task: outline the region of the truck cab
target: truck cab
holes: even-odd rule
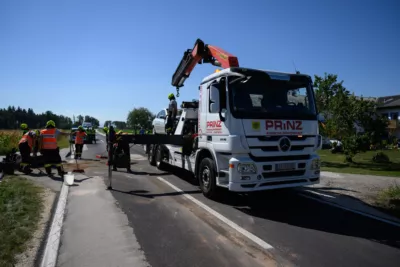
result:
[[[251,191],[308,185],[319,182],[320,172],[320,159],[316,151],[321,148],[321,137],[319,133],[317,114],[311,77],[307,75],[276,72],[235,67],[222,70],[204,78],[199,88],[200,97],[198,115],[198,148],[197,155],[209,154],[215,163],[216,171],[216,184],[228,188],[232,191]],[[200,184],[203,175],[200,169]],[[206,175],[203,183],[208,183]]]

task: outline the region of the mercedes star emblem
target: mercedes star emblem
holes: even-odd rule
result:
[[[279,146],[278,144],[279,149],[283,152],[289,151],[291,147],[291,143],[289,138],[287,137],[282,137],[279,141]]]

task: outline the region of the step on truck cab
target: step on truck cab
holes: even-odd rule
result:
[[[226,68],[204,78],[199,87],[199,103],[183,102],[181,117],[174,135],[188,136],[192,143],[185,147],[174,145],[154,145],[152,149],[148,149],[150,162],[160,167],[167,163],[193,172],[198,179],[203,193],[209,197],[215,196],[220,186],[236,192],[246,192],[311,185],[319,182],[320,174],[320,158],[317,153],[322,144],[318,123],[318,117],[311,77],[300,73],[288,73],[239,67],[237,58],[217,47],[205,45],[201,40],[197,40],[194,49],[186,51],[182,60],[173,77],[172,85],[179,89],[197,63],[209,63]]]

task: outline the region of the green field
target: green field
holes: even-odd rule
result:
[[[11,148],[17,148],[18,150],[18,144],[22,136],[22,131],[20,130],[0,130],[0,155],[4,155],[8,153],[13,149]],[[69,147],[69,130],[61,130],[62,134],[58,137],[58,145],[61,149]]]
[[[372,151],[368,151],[364,153],[360,153],[356,155],[353,159],[354,163],[346,163],[344,154],[333,154],[328,150],[320,150],[318,154],[320,155],[322,162],[322,171],[326,171],[344,173],[361,174],[372,175],[389,176],[400,177],[400,151],[396,150]],[[372,161],[373,156],[378,152],[382,152],[386,154],[390,159],[391,163],[376,163]]]

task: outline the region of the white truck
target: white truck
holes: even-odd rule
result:
[[[150,163],[161,169],[167,164],[188,170],[198,178],[201,189],[204,195],[211,198],[215,197],[220,187],[236,192],[246,192],[302,186],[319,183],[320,173],[320,158],[316,152],[322,145],[318,124],[318,117],[311,77],[300,73],[295,74],[244,68],[239,67],[237,58],[217,47],[206,45],[198,39],[193,49],[187,50],[173,77],[172,85],[180,88],[197,63],[209,63],[226,68],[204,78],[199,87],[199,102],[183,102],[181,115],[174,134],[186,138],[185,145],[161,144],[160,142],[145,147]]]

